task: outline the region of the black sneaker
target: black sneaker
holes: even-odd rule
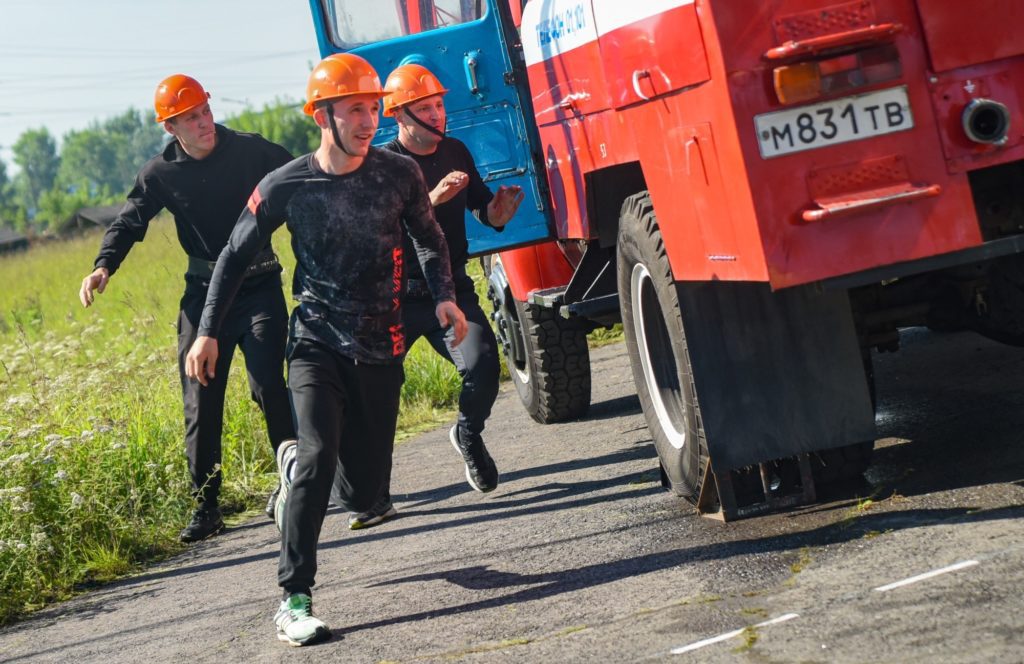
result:
[[[280,490],[280,483],[272,492],[269,496],[265,509],[265,513],[268,518],[274,521],[275,517],[275,506]]]
[[[366,512],[350,514],[348,518],[348,525],[350,529],[356,530],[370,527],[381,523],[396,516],[397,512],[392,503],[389,496],[386,495],[381,498]]]
[[[454,425],[450,431],[449,438],[452,444],[461,455],[466,467],[466,478],[469,484],[477,491],[485,493],[492,491],[497,487],[499,478],[498,471],[484,444],[482,437],[478,435],[461,435],[458,425]]]
[[[210,508],[198,508],[194,513],[190,522],[179,534],[180,541],[187,543],[199,541],[221,532],[225,526],[220,510],[216,507]]]

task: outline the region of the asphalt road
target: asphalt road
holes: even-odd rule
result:
[[[331,511],[322,532],[315,609],[336,632],[329,643],[297,650],[278,642],[271,619],[280,596],[275,582],[278,539],[272,523],[260,518],[195,547],[157,568],[77,598],[0,631],[0,660],[7,662],[259,662],[292,661],[401,662],[634,662],[638,661],[863,662],[1024,662],[1024,350],[1003,347],[968,334],[936,335],[917,330],[907,332],[901,354],[876,356],[880,440],[868,482],[810,507],[724,524],[695,516],[691,508],[663,492],[622,346],[594,351],[594,405],[585,421],[543,427],[528,420],[509,385],[503,390],[486,434],[503,475],[500,488],[485,497],[470,490],[444,429],[426,434],[396,450],[394,492],[400,516],[386,525],[359,532],[347,531],[344,515]]]

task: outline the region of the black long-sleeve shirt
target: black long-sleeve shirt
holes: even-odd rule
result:
[[[94,267],[105,267],[112,274],[117,270],[134,244],[144,239],[151,220],[165,207],[173,214],[179,242],[187,255],[214,262],[227,242],[238,216],[256,185],[266,174],[292,160],[292,155],[284,148],[256,134],[237,132],[216,124],[217,140],[214,150],[204,159],[196,160],[184,152],[177,140],[171,141],[160,154],[148,161],[141,169],[122,209],[105,234]]]
[[[435,302],[455,300],[448,251],[443,235],[434,218],[422,173],[409,158],[372,147],[357,170],[340,176],[321,171],[313,154],[304,155],[264,178],[253,193],[217,263],[209,289],[198,335],[215,337],[247,266],[276,229],[287,222],[297,263],[293,283],[293,295],[300,303],[292,317],[291,336],[323,343],[345,357],[372,363],[400,362],[405,352],[400,306],[405,281],[403,239],[407,233],[416,242],[414,250]]]
[[[490,226],[487,214],[487,206],[495,196],[483,181],[476,167],[474,159],[464,143],[448,135],[438,143],[435,152],[429,155],[418,155],[407,150],[397,138],[384,145],[385,149],[410,157],[419,165],[427,184],[428,190],[436,186],[445,176],[454,171],[467,173],[469,184],[449,200],[435,207],[434,214],[448,244],[453,276],[461,288],[471,283],[465,273],[465,268],[468,257],[468,244],[465,227],[465,210],[469,210],[483,223]],[[416,264],[412,263],[407,265],[408,278],[422,280],[424,276]],[[406,239],[407,249],[411,250],[411,239]]]

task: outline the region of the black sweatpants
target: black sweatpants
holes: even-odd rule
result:
[[[195,498],[201,507],[211,507],[217,504],[221,482],[221,472],[223,412],[229,371],[236,346],[240,348],[245,358],[251,396],[264,414],[269,438],[275,452],[282,440],[295,438],[291,406],[284,376],[284,359],[287,337],[288,315],[279,276],[269,275],[261,278],[259,287],[243,288],[236,297],[217,338],[219,354],[214,377],[205,388],[185,375],[185,358],[195,339],[206,297],[206,289],[189,283],[181,300],[178,322],[178,359],[184,406],[185,426],[185,445]]]
[[[435,310],[436,306],[425,287],[414,284],[403,302],[402,315],[407,349],[418,339],[423,336],[439,354],[454,365],[463,381],[459,399],[458,426],[468,434],[480,435],[498,394],[500,370],[496,338],[474,290],[460,289],[456,293],[457,304],[466,317],[468,326],[467,335],[459,346],[451,347],[455,331],[440,327]],[[346,501],[340,489],[341,481],[339,476],[331,501],[351,512],[366,511],[354,507]],[[386,496],[390,500],[391,459],[388,460]]]
[[[359,511],[368,510],[385,488],[391,461],[401,387],[405,379],[402,364],[378,364],[358,363],[316,342],[299,339],[293,341],[288,360],[288,378],[298,430],[297,459],[285,508],[278,576],[279,585],[288,593],[309,592],[314,583],[317,566],[316,549],[337,469],[338,484],[344,503]]]
[[[454,330],[441,327],[435,314],[435,304],[427,293],[425,298],[411,287],[409,295],[402,303],[402,317],[407,349],[418,339],[423,336],[439,354],[454,365],[462,380],[459,402],[458,424],[466,433],[480,435],[498,394],[500,369],[497,342],[487,317],[480,306],[478,297],[473,290],[461,288],[456,292],[456,303],[465,315],[468,325],[467,335],[459,346],[453,348]]]

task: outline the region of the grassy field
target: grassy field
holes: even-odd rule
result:
[[[189,480],[183,451],[181,401],[176,360],[176,318],[186,262],[169,219],[158,219],[90,309],[82,308],[76,295],[82,279],[90,270],[101,236],[97,233],[69,241],[38,245],[25,253],[0,258],[0,384],[0,625],[29,610],[138,569],[140,565],[181,550],[176,535],[190,516]],[[261,415],[249,397],[241,356],[237,355],[230,377],[225,417],[222,504],[226,512],[241,514],[260,508],[277,478]],[[455,371],[422,341],[414,346],[407,360],[399,440],[451,420],[460,385]],[[293,260],[284,229],[274,237],[289,283]],[[483,277],[473,261],[478,290],[483,292]],[[608,339],[608,333],[598,332],[595,340]]]
[[[140,563],[180,550],[175,537],[190,515],[189,483],[182,441],[181,397],[175,356],[177,307],[186,263],[169,219],[154,222],[144,243],[138,244],[92,308],[84,310],[76,294],[99,246],[99,234],[35,247],[29,252],[0,259],[0,278],[6,286],[0,293],[0,507],[0,624],[23,611],[66,596],[78,588],[126,574]],[[260,507],[277,476],[261,416],[249,396],[240,354],[232,369],[225,417],[222,503],[227,511],[240,512]],[[458,394],[458,378],[450,366],[419,343],[407,361],[401,426],[404,435],[445,421]],[[274,237],[290,280],[292,257],[284,230]]]

